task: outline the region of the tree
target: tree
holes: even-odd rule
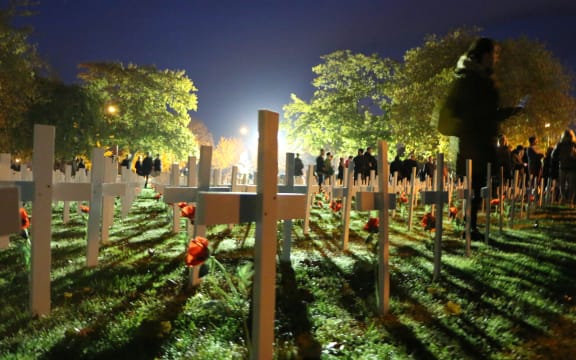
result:
[[[434,35],[427,36],[422,46],[407,51],[404,56],[404,61],[396,74],[393,82],[392,131],[392,138],[425,155],[443,151],[449,161],[455,160],[455,152],[450,139],[439,134],[436,129],[436,117],[438,107],[442,102],[453,79],[455,66],[460,55],[465,52],[472,40],[478,36],[479,29],[457,29],[440,38]],[[527,94],[533,95],[525,111],[504,123],[502,130],[514,143],[525,143],[530,135],[543,133],[547,122],[558,135],[574,117],[574,100],[570,95],[572,78],[540,43],[526,39],[510,39],[502,41],[502,52],[494,75],[501,94],[501,106],[516,106],[521,97]]]
[[[222,169],[228,168],[235,165],[239,163],[241,155],[244,150],[244,147],[241,140],[237,138],[229,138],[221,137],[213,153],[212,164],[213,168]]]
[[[188,127],[192,133],[196,140],[199,146],[209,146],[213,147],[214,145],[213,135],[209,131],[205,124],[200,120],[192,117],[190,123]]]
[[[31,149],[33,124],[39,123],[56,126],[56,133],[55,154],[58,159],[70,159],[78,155],[88,155],[93,147],[104,140],[99,137],[105,130],[103,100],[96,94],[88,88],[77,85],[66,85],[58,81],[42,78],[38,78],[38,86],[40,97],[29,109],[27,119],[28,124],[22,127],[20,131],[21,136],[20,143],[26,148]]]
[[[452,32],[442,38],[435,35],[426,35],[423,46],[407,50],[404,55],[402,64],[398,68],[391,86],[393,99],[391,123],[392,137],[395,142],[404,146],[408,152],[414,152],[426,156],[433,155],[440,151],[447,155],[447,160],[455,160],[454,152],[449,149],[450,143],[449,138],[441,136],[436,129],[437,120],[433,117],[437,114],[437,108],[445,97],[453,77],[453,71],[459,57],[477,35],[477,29],[461,29]]]
[[[197,154],[197,146],[188,126],[190,119],[189,111],[197,109],[197,90],[192,81],[186,76],[184,71],[159,70],[152,66],[140,66],[129,64],[125,66],[121,63],[87,63],[79,65],[85,71],[78,75],[90,90],[100,94],[107,103],[106,106],[114,106],[115,112],[104,115],[107,126],[100,137],[106,141],[100,145],[117,145],[122,149],[128,149],[132,152],[141,151],[159,152],[173,154],[180,158]]]
[[[16,17],[29,15],[27,10],[11,4],[9,8],[0,10],[0,152],[14,153],[23,150],[19,133],[25,120],[26,112],[37,96],[36,79],[36,72],[44,67],[36,52],[35,47],[29,43],[29,29],[15,29],[10,22]]]
[[[574,119],[576,107],[575,101],[572,95],[574,78],[542,43],[525,38],[503,41],[501,60],[497,69],[496,75],[501,84],[501,91],[502,103],[509,105],[515,105],[524,95],[531,95],[523,113],[505,122],[502,128],[503,133],[507,134],[511,144],[527,144],[528,138],[534,134],[542,140],[550,138],[552,147],[558,140],[560,136]]]
[[[294,94],[291,95],[291,103],[284,106],[285,120],[281,125],[287,131],[289,139],[309,152],[315,153],[320,146],[346,153],[354,153],[359,146],[374,145],[378,139],[389,139],[389,132],[387,120],[389,115],[390,98],[387,93],[386,83],[391,79],[395,65],[391,60],[381,58],[376,54],[369,56],[361,54],[354,54],[348,50],[331,53],[322,57],[323,62],[312,69],[316,76],[312,83],[316,89],[309,103]]]

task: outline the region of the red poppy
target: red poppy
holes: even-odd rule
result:
[[[181,216],[184,217],[188,218],[191,222],[192,221],[194,220],[195,212],[195,206],[191,205],[187,205],[181,208]]]
[[[493,198],[490,202],[491,207],[492,206],[501,204],[500,203],[500,199],[496,198],[494,200]]]
[[[424,227],[424,230],[431,230],[429,231],[435,230],[435,217],[429,212],[424,215],[421,221],[421,225]]]
[[[80,205],[80,208],[81,212],[85,213],[89,213],[89,206],[84,205]]]
[[[372,218],[369,218],[363,229],[371,233],[377,233],[379,228],[379,220],[380,219],[371,217]]]
[[[398,198],[398,202],[401,203],[406,203],[408,202],[408,198],[405,192],[403,192]]]
[[[178,205],[178,207],[182,208],[181,209],[185,207],[186,206],[188,206],[188,203],[186,202],[179,202]]]
[[[529,201],[532,202],[536,201],[535,200],[535,195],[533,194],[532,193],[529,197]]]
[[[161,198],[162,194],[158,193],[156,193],[154,197],[155,200],[159,200]]]
[[[455,219],[458,212],[458,208],[454,206],[450,206],[449,211],[449,218],[451,219]]]
[[[22,230],[27,230],[30,225],[31,222],[29,217],[25,209],[24,208],[20,208],[21,227]]]
[[[341,210],[342,206],[342,202],[340,201],[332,201],[330,205],[330,208],[335,212],[337,212]]]
[[[209,255],[208,240],[199,236],[190,240],[188,246],[187,253],[185,258],[185,262],[186,266],[191,267],[200,265],[208,259]]]

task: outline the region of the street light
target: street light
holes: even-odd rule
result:
[[[106,112],[111,115],[113,115],[117,113],[118,109],[116,105],[112,104],[111,104],[106,107]]]

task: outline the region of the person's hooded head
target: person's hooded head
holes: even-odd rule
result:
[[[477,39],[470,45],[468,49],[460,58],[457,65],[457,71],[469,70],[478,72],[488,76],[492,74],[494,65],[499,56],[499,47],[493,39],[483,37]]]

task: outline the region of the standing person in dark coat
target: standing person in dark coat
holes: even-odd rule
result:
[[[143,160],[142,162],[142,166],[141,170],[142,174],[145,178],[145,183],[144,188],[146,188],[148,183],[149,175],[150,177],[153,167],[153,161],[151,156],[149,152],[148,152],[146,156]]]
[[[403,161],[402,168],[402,177],[411,180],[412,172],[412,168],[414,168],[418,169],[419,165],[415,158],[415,154],[414,153],[410,153],[408,157]]]
[[[353,158],[354,166],[354,183],[356,184],[359,179],[362,183],[364,179],[365,167],[366,167],[364,153],[364,149],[360,148],[358,151],[357,156]]]
[[[542,170],[543,166],[542,161],[544,157],[544,153],[540,149],[538,145],[538,140],[536,136],[531,136],[529,139],[529,146],[526,150],[526,156],[528,165],[528,169],[529,181],[531,181],[530,186],[534,185],[534,181],[539,184],[542,174]]]
[[[298,152],[295,157],[294,170],[295,176],[301,176],[305,175],[303,173],[304,166],[299,154]]]
[[[397,174],[397,181],[401,181],[403,179],[403,175],[402,168],[403,161],[401,160],[399,155],[397,155],[391,163],[390,166],[390,174],[392,178],[396,172]]]
[[[423,165],[422,170],[422,174],[424,175],[424,179],[420,178],[421,181],[425,181],[427,176],[429,179],[433,179],[435,174],[436,167],[436,163],[434,158],[430,155],[427,160]]]
[[[152,176],[158,176],[160,175],[162,170],[162,166],[160,156],[161,155],[157,154],[156,157],[153,162],[153,167]]]
[[[120,165],[122,167],[124,167],[128,169],[130,168],[131,156],[130,154],[127,154],[121,162]]]
[[[376,176],[377,174],[377,161],[374,155],[372,155],[372,147],[367,147],[365,154],[364,152],[365,162],[365,168],[364,175],[365,179],[370,180],[370,175],[371,171],[374,171]]]
[[[473,42],[467,52],[462,55],[458,61],[455,73],[456,78],[440,111],[439,124],[446,123],[451,123],[455,126],[453,132],[447,135],[457,136],[459,140],[459,153],[457,159],[457,174],[461,176],[465,175],[465,164],[467,159],[472,159],[472,180],[473,198],[471,206],[471,218],[469,219],[472,231],[472,238],[478,240],[482,237],[477,228],[477,214],[481,204],[480,190],[486,183],[486,173],[487,163],[495,164],[497,139],[500,123],[520,109],[511,108],[503,109],[499,108],[499,93],[492,78],[493,68],[498,59],[499,47],[491,38],[480,38]]]
[[[343,157],[340,157],[338,167],[337,179],[340,185],[344,184],[343,183],[344,175],[345,161]]]
[[[141,156],[138,156],[137,161],[135,163],[135,170],[137,175],[142,176],[142,160]]]
[[[316,165],[315,170],[318,184],[320,193],[322,191],[322,187],[324,180],[324,156],[325,152],[324,149],[320,149],[320,153],[319,155],[316,159]]]
[[[563,201],[568,202],[573,208],[576,197],[576,137],[573,130],[567,128],[562,135],[560,140],[556,145],[552,153],[552,163],[555,168],[552,172],[558,174],[560,194]]]
[[[512,153],[510,146],[507,139],[505,135],[500,135],[498,139],[497,150],[496,149],[497,158],[495,170],[496,179],[500,179],[500,169],[502,168],[503,173],[504,181],[508,181],[512,179],[513,174]]]

